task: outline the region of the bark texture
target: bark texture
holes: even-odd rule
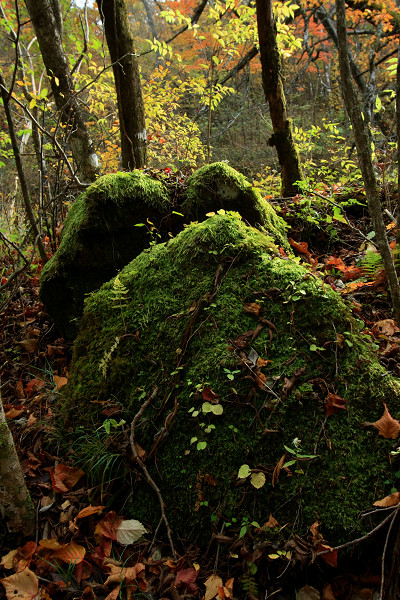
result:
[[[35,528],[35,512],[34,507],[25,483],[11,433],[7,424],[0,394],[0,512],[7,522],[9,531],[29,535],[33,533]]]
[[[62,28],[60,22],[59,0],[25,0],[37,38],[40,50],[50,83],[56,105],[60,113],[62,123],[68,128],[68,139],[77,168],[77,175],[82,182],[93,182],[98,172],[98,159],[86,126],[85,116],[78,99],[74,93],[74,87],[70,73],[68,61],[62,45]]]
[[[9,134],[21,188],[25,211],[28,220],[36,241],[37,241],[39,253],[44,264],[48,261],[47,256],[33,210],[26,178],[21,158],[20,149],[15,131],[12,115],[9,104],[10,100],[9,91],[8,93],[3,76],[0,72],[0,93],[5,111]]]
[[[340,73],[343,98],[352,125],[360,169],[362,173],[369,211],[376,237],[376,241],[383,261],[389,288],[392,300],[394,316],[397,322],[400,323],[400,288],[387,236],[381,208],[379,191],[372,162],[371,149],[368,130],[362,114],[357,95],[352,83],[348,51],[346,25],[345,0],[336,0],[337,28]]]
[[[128,170],[143,168],[146,163],[147,137],[145,122],[145,116],[139,68],[126,7],[125,0],[96,0],[104,27],[105,34],[113,68],[117,96],[121,138],[122,168]]]
[[[271,119],[274,132],[268,143],[276,148],[281,169],[282,187],[282,196],[295,196],[299,191],[296,181],[302,180],[302,174],[298,155],[292,135],[291,123],[287,115],[286,103],[282,79],[282,69],[281,58],[276,39],[276,28],[273,15],[273,5],[272,0],[256,0],[258,32],[262,70],[262,77],[264,92],[269,105]]]

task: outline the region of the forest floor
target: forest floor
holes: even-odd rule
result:
[[[384,529],[343,553],[331,553],[331,561],[316,560],[311,550],[312,531],[304,540],[298,540],[298,548],[303,550],[303,560],[282,561],[278,556],[264,560],[262,549],[253,548],[250,531],[240,539],[239,532],[229,531],[233,538],[212,544],[206,553],[200,554],[189,540],[173,540],[179,557],[172,558],[170,545],[161,539],[138,541],[130,545],[118,544],[116,530],[122,522],[123,508],[113,506],[106,489],[90,489],[83,472],[72,463],[68,452],[62,451],[56,421],[57,396],[67,381],[72,347],[59,336],[39,300],[40,263],[33,264],[19,275],[0,313],[0,369],[2,401],[37,514],[36,534],[30,538],[8,533],[5,524],[0,525],[0,573],[7,597],[25,600],[36,598],[51,599],[65,598],[106,599],[141,597],[151,600],[162,598],[223,598],[263,598],[311,600],[373,600],[379,597],[384,572],[387,583],[391,567],[390,544]],[[392,319],[385,277],[378,255],[360,269],[360,261],[368,250],[371,257],[375,250],[368,243],[369,221],[362,209],[348,216],[348,222],[335,222],[336,237],[329,236],[324,225],[317,226],[298,216],[297,200],[280,204],[281,213],[291,227],[288,233],[294,253],[329,285],[348,299],[376,343],[381,363],[394,375],[400,375],[400,330]],[[10,264],[5,254],[1,266],[4,281],[10,276]],[[388,234],[394,248],[396,225],[387,218]],[[27,569],[35,575],[26,580]],[[126,427],[127,443],[130,429]]]

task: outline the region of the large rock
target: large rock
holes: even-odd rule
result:
[[[399,417],[400,385],[379,366],[369,337],[358,333],[362,327],[336,292],[295,261],[281,256],[271,238],[244,224],[238,214],[218,214],[201,223],[191,225],[167,244],[160,244],[136,257],[118,276],[88,298],[75,345],[64,410],[69,411],[72,449],[93,476],[99,465],[113,465],[98,472],[99,483],[116,478],[117,464],[134,469],[134,476],[125,474],[117,485],[132,516],[155,528],[160,520],[159,500],[134,463],[125,458],[127,449],[120,437],[107,436],[104,448],[93,432],[114,409],[129,424],[149,396],[154,396],[135,426],[135,440],[147,453],[144,459],[165,500],[167,515],[176,535],[189,536],[203,546],[226,522],[267,521],[271,512],[287,532],[304,533],[316,519],[332,545],[369,528],[370,523],[358,515],[390,491],[393,476],[388,454],[394,440],[383,439],[375,428],[361,429],[361,423],[376,421],[382,414],[385,401],[394,417]]]
[[[238,212],[247,223],[253,226],[265,227],[268,231],[271,226],[277,231],[278,235],[277,241],[283,246],[287,246],[287,240],[285,234],[285,223],[276,213],[269,203],[264,200],[258,190],[252,186],[242,174],[223,162],[219,162],[203,166],[188,179],[188,185],[185,195],[185,199],[182,205],[182,210],[187,218],[191,221],[203,221],[207,213],[221,210]]]
[[[66,219],[59,248],[42,272],[40,296],[60,332],[67,338],[72,338],[76,335],[77,321],[81,315],[85,295],[98,287],[113,276],[133,258],[150,244],[148,218],[157,228],[170,207],[169,196],[162,183],[151,178],[139,171],[128,173],[116,173],[101,177],[82,194],[73,205]]]
[[[181,199],[175,197],[176,189],[172,187],[173,199],[169,194],[165,185],[140,171],[110,174],[100,178],[81,195],[72,207],[65,222],[60,247],[42,272],[40,296],[57,327],[64,337],[73,339],[77,331],[77,323],[82,314],[84,297],[107,281],[151,243],[167,240],[171,230],[175,234],[183,228],[184,221],[203,220],[210,209],[217,211],[222,208],[237,210],[250,225],[257,224],[279,244],[288,248],[285,232],[285,223],[240,173],[223,163],[216,163],[202,168],[189,179],[185,202],[180,210],[179,204]]]

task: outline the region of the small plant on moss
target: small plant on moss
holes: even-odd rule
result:
[[[153,225],[155,224],[148,219],[147,218],[146,223],[138,223],[134,225],[137,227],[144,227],[146,228],[150,238],[150,244],[148,245],[153,246],[160,242],[161,236],[161,235],[158,229],[155,225]],[[181,213],[177,213],[175,214],[179,214]]]
[[[120,309],[124,309],[127,305],[127,296],[129,292],[128,288],[124,284],[120,279],[119,274],[114,279],[111,292],[112,294],[113,308]]]
[[[254,521],[250,521],[250,517],[243,517],[240,530],[239,533],[239,539],[240,539],[245,536],[248,530],[252,527],[260,528],[260,524],[258,522]]]
[[[114,342],[109,351],[105,351],[103,357],[100,361],[98,368],[101,372],[104,378],[106,378],[108,367],[111,360],[112,355],[118,346],[120,342],[120,336],[117,336]]]
[[[316,456],[318,455],[304,454],[300,446],[301,442],[300,438],[296,438],[292,441],[294,448],[291,448],[285,445],[283,446],[287,452],[294,457],[288,461],[284,464],[282,468],[287,468],[296,464],[295,473],[299,475],[304,473],[303,469],[301,468],[300,463],[312,460],[318,457]]]
[[[235,377],[235,375],[241,372],[241,370],[231,370],[227,368],[223,368],[224,372],[225,373],[227,378],[231,381],[233,381]]]

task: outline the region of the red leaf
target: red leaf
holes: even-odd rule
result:
[[[95,529],[95,535],[101,535],[107,538],[115,540],[117,539],[116,537],[117,529],[123,519],[122,517],[117,515],[114,511],[110,511],[105,517],[104,519],[99,522]]]
[[[70,467],[62,464],[58,464],[54,469],[54,471],[50,469],[50,474],[52,482],[52,486],[53,490],[57,492],[62,493],[66,492],[72,489],[77,482],[84,474],[82,470],[75,467]]]
[[[192,566],[191,568],[179,570],[176,575],[175,583],[176,587],[183,587],[187,589],[191,593],[196,594],[198,591],[198,587],[195,583],[197,576],[197,572]]]
[[[346,403],[348,401],[335,394],[329,393],[328,394],[325,400],[325,411],[327,417],[332,415],[342,410],[347,410]]]
[[[202,391],[202,397],[204,401],[212,402],[218,399],[219,397],[211,388],[207,386]]]

